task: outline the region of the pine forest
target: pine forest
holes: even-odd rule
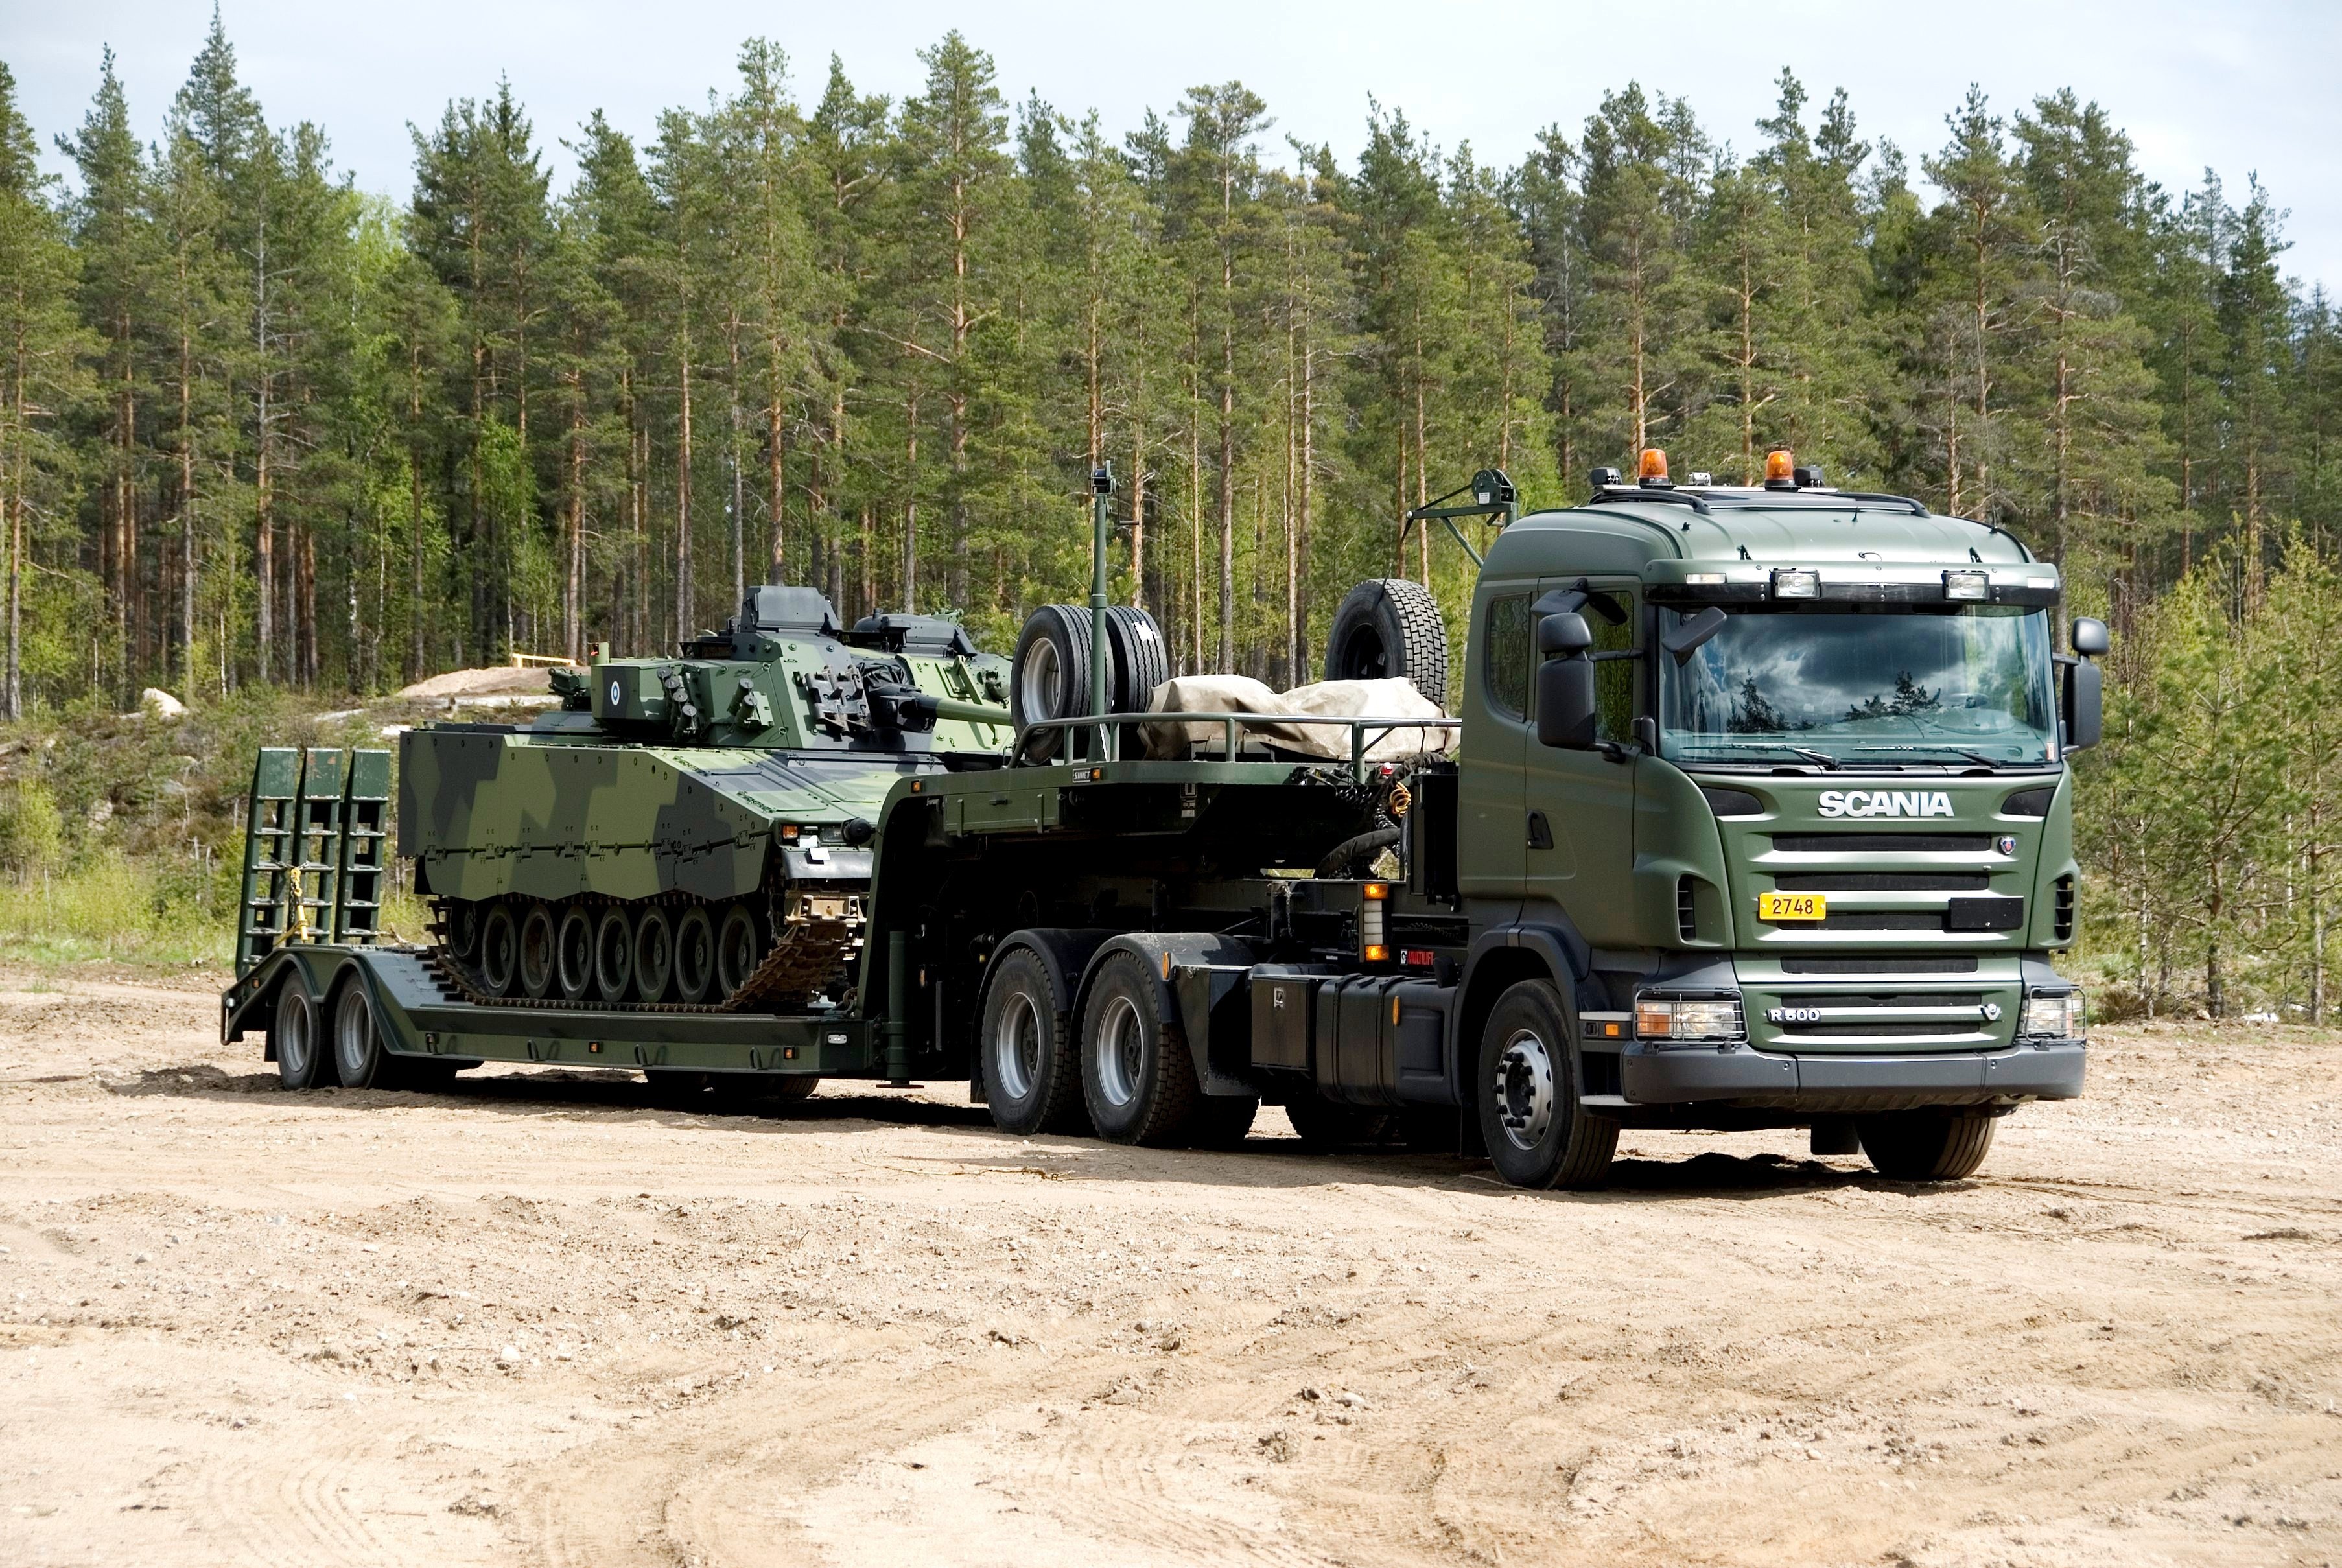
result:
[[[1749,483],[1778,444],[1846,485],[1897,492],[2007,530],[2067,574],[2068,610],[2111,623],[2107,744],[2084,759],[2077,820],[2088,874],[2087,951],[2106,1013],[2327,1014],[2342,759],[2342,320],[2329,297],[2287,277],[2280,194],[2217,178],[2170,191],[2143,177],[2123,128],[2071,92],[1949,105],[1940,146],[1906,151],[1863,135],[1852,99],[1780,73],[1775,112],[1751,127],[1704,125],[1693,104],[1623,84],[1508,167],[1376,105],[1346,148],[1292,140],[1240,82],[1196,87],[1117,138],[1090,112],[1010,95],[981,47],[954,32],[921,53],[925,87],[897,102],[757,39],[700,106],[669,109],[641,142],[606,121],[539,128],[506,83],[415,115],[411,198],[369,197],[335,164],[327,126],[271,123],[218,22],[170,104],[132,104],[108,55],[79,125],[29,125],[0,66],[0,526],[5,526],[5,715],[23,733],[121,712],[158,685],[201,712],[287,691],[327,708],[512,653],[653,652],[723,618],[755,582],[815,583],[850,617],[885,607],[956,614],[1003,652],[1029,608],[1087,593],[1089,474],[1114,465],[1116,594],[1161,618],[1181,668],[1309,679],[1334,603],[1360,577],[1408,575],[1433,587],[1460,642],[1472,563],[1404,514],[1493,464],[1536,506],[1585,499],[1588,469],[1663,446],[1676,468]],[[21,810],[0,859],[27,864]],[[71,177],[40,173],[52,143]]]

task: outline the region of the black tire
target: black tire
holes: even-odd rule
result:
[[[1998,1118],[1989,1114],[1946,1110],[1917,1110],[1861,1117],[1857,1124],[1862,1151],[1880,1174],[1893,1179],[1923,1182],[1962,1180],[1975,1174],[1987,1158]]]
[[[1516,983],[1499,997],[1482,1033],[1475,1093],[1485,1144],[1499,1175],[1511,1184],[1527,1188],[1589,1189],[1600,1185],[1616,1150],[1618,1123],[1586,1112],[1578,1095],[1577,1046],[1572,1020],[1556,988],[1544,980]]]
[[[1101,1138],[1118,1144],[1156,1146],[1184,1142],[1189,1134],[1200,1094],[1188,1047],[1177,1024],[1160,1022],[1156,979],[1146,961],[1126,950],[1110,954],[1101,963],[1083,1011],[1080,1057],[1084,1097],[1092,1125]]]
[[[352,1088],[395,1087],[395,1070],[382,1042],[372,1003],[364,987],[353,977],[345,980],[336,992],[330,1010],[333,1065],[342,1085]]]
[[[1012,720],[1020,734],[1036,720],[1077,717],[1089,711],[1091,622],[1087,607],[1052,604],[1033,611],[1021,632],[1011,664],[1009,682]],[[1066,752],[1065,731],[1055,731],[1037,735],[1026,744],[1024,754],[1040,761]]]
[[[325,1042],[322,1039],[315,1007],[297,974],[288,974],[280,984],[270,1028],[270,1040],[275,1054],[281,1086],[289,1090],[305,1090],[330,1085],[335,1082]]]
[[[716,930],[713,919],[706,907],[695,905],[685,913],[675,928],[675,988],[679,1000],[691,1004],[706,1001],[716,983]]]
[[[666,910],[655,906],[644,909],[634,925],[633,975],[637,999],[647,1004],[664,1000],[674,973],[675,945],[673,925]]]
[[[594,919],[586,907],[573,905],[562,913],[555,934],[556,982],[562,997],[572,1002],[586,999],[592,993],[595,981],[594,954]]]
[[[1046,963],[1029,948],[1020,946],[999,959],[987,983],[981,1014],[979,1043],[984,1086],[992,1120],[1004,1133],[1079,1132],[1085,1109],[1081,1088],[1082,1078],[1066,999],[1058,994]]]
[[[1437,603],[1425,586],[1406,579],[1378,579],[1359,584],[1343,598],[1329,629],[1325,678],[1356,680],[1401,677],[1409,680],[1426,698],[1446,712],[1450,650]]]
[[[666,1109],[686,1110],[714,1108],[716,1097],[711,1092],[711,1074],[699,1071],[664,1069],[645,1069],[645,1075],[647,1096],[654,1104]]]
[[[726,911],[718,932],[716,946],[716,974],[721,996],[728,998],[745,986],[764,957],[766,945],[760,923],[746,902],[733,904]]]
[[[509,900],[499,900],[490,908],[483,923],[479,944],[479,971],[485,990],[491,994],[507,996],[516,994],[519,971],[518,924]]]
[[[1231,1150],[1238,1148],[1248,1135],[1261,1104],[1256,1096],[1199,1096],[1189,1136],[1190,1144],[1197,1149]]]
[[[813,1096],[822,1081],[818,1074],[789,1074],[764,1080],[766,1096],[774,1100],[791,1103],[801,1102]]]
[[[553,993],[556,978],[555,924],[550,907],[540,902],[531,901],[519,924],[519,977],[522,989],[529,997],[542,999]]]
[[[626,998],[633,980],[633,924],[624,907],[611,907],[601,915],[596,928],[594,965],[596,996],[605,1003],[616,1004]]]
[[[1312,1152],[1386,1143],[1390,1136],[1395,1118],[1386,1111],[1342,1104],[1311,1095],[1287,1103],[1284,1108],[1299,1140]]]
[[[1166,641],[1160,626],[1149,612],[1133,605],[1116,605],[1108,611],[1108,641],[1113,667],[1110,677],[1109,707],[1118,712],[1146,712],[1154,691],[1170,678],[1170,659]]]
[[[1386,849],[1392,849],[1398,845],[1403,835],[1401,828],[1376,829],[1357,835],[1339,844],[1322,859],[1315,872],[1316,878],[1345,879],[1369,875],[1374,863]]]

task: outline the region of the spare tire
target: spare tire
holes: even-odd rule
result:
[[[1448,644],[1437,603],[1425,586],[1406,579],[1377,579],[1358,584],[1340,603],[1330,628],[1325,670],[1326,679],[1360,680],[1398,677],[1406,679],[1444,714],[1447,699]]]
[[[1020,734],[1035,721],[1083,716],[1089,710],[1091,614],[1087,607],[1053,604],[1036,609],[1026,620],[1016,647],[1009,680],[1012,719]],[[1065,731],[1050,731],[1036,736],[1023,747],[1025,754],[1037,760],[1057,755],[1065,747]]]
[[[1131,605],[1112,606],[1108,614],[1108,637],[1112,661],[1108,705],[1111,711],[1127,713],[1146,712],[1154,692],[1171,678],[1168,647],[1159,625],[1148,611]],[[1120,726],[1115,755],[1126,760],[1147,755],[1143,726],[1135,724]]]

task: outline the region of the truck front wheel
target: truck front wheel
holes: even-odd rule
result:
[[[1579,1099],[1576,1047],[1558,992],[1546,981],[1523,981],[1500,995],[1483,1031],[1476,1094],[1484,1140],[1493,1164],[1505,1181],[1520,1187],[1586,1189],[1600,1185],[1615,1153],[1618,1131],[1616,1122],[1587,1113]]]
[[[1997,1118],[1988,1114],[1920,1109],[1862,1117],[1857,1124],[1863,1151],[1879,1174],[1894,1179],[1925,1182],[1960,1180],[1971,1175],[1980,1167],[1988,1153]]]
[[[1130,952],[1115,952],[1105,960],[1092,986],[1083,1016],[1081,1062],[1084,1095],[1094,1128],[1101,1138],[1119,1144],[1158,1145],[1180,1143],[1189,1132],[1200,1094],[1196,1073],[1185,1037],[1176,1026],[1163,1023],[1158,1015],[1156,979],[1146,961]]]
[[[1081,1077],[1067,1017],[1042,959],[1029,948],[1018,947],[999,959],[986,989],[981,1024],[982,1074],[988,1109],[996,1127],[1014,1134],[1077,1130],[1082,1107]]]

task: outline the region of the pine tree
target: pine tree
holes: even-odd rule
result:
[[[2020,316],[2017,301],[2031,281],[2030,225],[2023,186],[2006,150],[2003,121],[1992,115],[1981,88],[1972,85],[1959,109],[1946,118],[1952,137],[1941,153],[1922,162],[1926,173],[1947,197],[1932,216],[1932,286],[1922,298],[1927,306],[1925,358],[1934,385],[1923,393],[1938,449],[1947,512],[1989,518],[2008,501],[2008,475],[1996,471],[2003,457],[1999,413],[2006,395],[1998,384]]]

